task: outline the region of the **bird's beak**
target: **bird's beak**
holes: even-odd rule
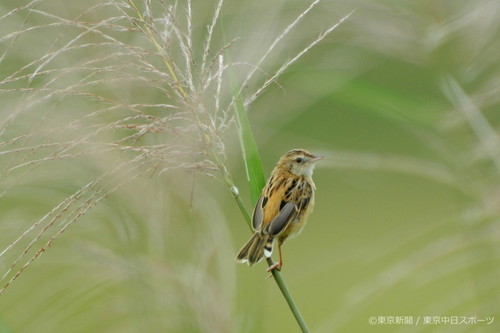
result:
[[[321,160],[325,158],[324,156],[313,156],[311,160],[313,162],[315,162]]]

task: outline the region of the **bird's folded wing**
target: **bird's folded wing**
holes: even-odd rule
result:
[[[252,221],[253,228],[256,232],[257,231],[259,230],[262,224],[263,220],[263,201],[264,197],[265,196],[261,195],[258,200],[257,204],[255,206],[253,214]]]
[[[281,209],[276,217],[268,224],[264,230],[264,233],[269,235],[274,236],[278,235],[289,223],[291,221],[296,217],[297,211],[295,205],[290,202],[286,202]]]

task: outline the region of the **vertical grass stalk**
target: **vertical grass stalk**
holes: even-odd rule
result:
[[[252,204],[255,205],[265,184],[265,180],[263,172],[262,163],[248,118],[247,113],[240,95],[234,95],[235,101],[234,105],[239,133],[239,138],[246,170]],[[310,332],[308,327],[295,302],[286,284],[280,271],[273,269],[272,275],[291,310],[302,332],[306,333]],[[248,224],[251,225],[250,215],[240,200],[238,205]],[[235,81],[232,72],[230,72],[231,79],[230,80],[233,93],[237,91]],[[267,257],[267,262],[269,266],[273,265],[273,260]]]

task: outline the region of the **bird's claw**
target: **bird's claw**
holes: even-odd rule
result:
[[[277,262],[267,268],[269,269],[265,270],[268,272],[272,272],[274,269],[278,269],[276,270],[280,271],[282,266],[281,262]]]

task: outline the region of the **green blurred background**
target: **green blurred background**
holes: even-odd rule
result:
[[[248,84],[250,92],[330,26],[354,9],[351,17],[293,65],[250,106],[249,115],[267,176],[280,156],[292,148],[305,148],[328,157],[315,168],[316,206],[302,235],[285,243],[283,275],[312,332],[499,332],[500,315],[500,132],[500,3],[494,0],[474,1],[386,1],[324,1],[315,7],[259,68],[261,76]],[[267,277],[263,263],[251,268],[233,263],[236,251],[251,235],[226,186],[209,177],[178,169],[141,175],[106,196],[89,209],[10,285],[0,297],[0,332],[300,332],[275,282]],[[99,102],[94,99],[60,98],[48,107],[42,102],[26,108],[26,92],[15,89],[37,86],[37,81],[5,82],[6,78],[80,31],[60,24],[26,31],[27,27],[51,23],[54,15],[76,21],[80,14],[89,23],[118,13],[111,7],[96,13],[88,9],[99,2],[42,1],[36,6],[0,1],[1,94],[0,177],[0,251],[67,197],[130,156],[117,152],[87,152],[11,170],[16,165],[52,155],[43,149],[17,153],[15,149],[66,140],[85,133],[83,126],[75,133],[70,126],[72,119],[90,114]],[[239,37],[227,50],[235,63],[255,64],[272,42],[309,4],[302,1],[225,1],[220,14],[228,40]],[[92,91],[99,96],[110,96],[128,103],[170,103],[169,98],[152,91],[145,83],[107,82]],[[232,174],[248,207],[250,201],[234,122],[223,138]],[[215,6],[215,2],[193,1],[193,52],[200,52]],[[107,54],[80,50],[57,57],[53,68],[69,67]],[[423,325],[424,316],[495,318],[493,323]],[[414,325],[369,325],[371,317],[412,316]],[[15,247],[0,257],[1,276],[22,252],[23,247]],[[119,39],[131,45],[143,42],[136,32],[122,31]],[[90,118],[88,129],[122,116],[100,115]],[[224,46],[220,23],[213,34],[216,45]],[[60,87],[80,80],[78,75],[61,78]],[[186,1],[177,1],[177,12],[184,18]],[[115,140],[121,133],[103,133],[103,140]],[[50,237],[35,240],[33,248],[40,249]],[[27,141],[13,139],[34,132]],[[92,43],[91,35],[75,44]],[[243,74],[253,67],[240,66]],[[26,246],[34,235],[20,242]],[[21,116],[8,118],[20,109]],[[52,230],[63,227],[58,220]],[[2,17],[17,7],[19,11]]]

